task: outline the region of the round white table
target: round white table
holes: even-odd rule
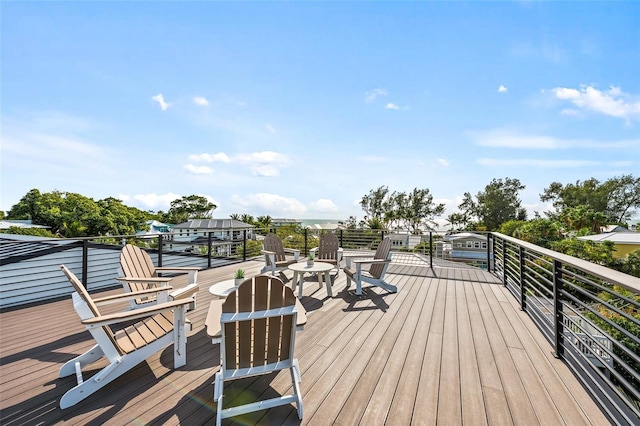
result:
[[[211,294],[220,298],[225,298],[230,293],[237,288],[235,285],[235,279],[230,279],[223,281],[219,282],[209,287],[209,291]]]
[[[288,266],[288,268],[294,272],[292,282],[292,289],[295,293],[296,285],[299,284],[298,297],[299,299],[303,293],[303,285],[305,273],[318,273],[318,281],[320,288],[322,285],[322,280],[323,278],[327,289],[328,296],[333,298],[332,291],[332,285],[329,271],[335,266],[326,262],[318,261],[314,261],[312,265],[308,265],[306,261],[304,262],[299,262]]]

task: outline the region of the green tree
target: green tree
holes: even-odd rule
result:
[[[0,231],[0,233],[12,234],[17,235],[26,235],[42,237],[47,238],[57,238],[57,236],[53,234],[48,230],[43,228],[26,228],[14,226],[10,226],[7,230]]]
[[[505,178],[505,180],[499,179],[494,179],[486,186],[484,190],[477,193],[475,201],[469,192],[465,192],[462,203],[458,207],[464,215],[470,218],[475,218],[489,230],[495,230],[503,223],[509,220],[526,220],[526,210],[521,207],[521,201],[518,196],[519,191],[526,188],[518,179]]]
[[[568,184],[564,185],[558,182],[554,182],[539,196],[542,202],[552,202],[556,212],[548,212],[549,216],[558,215],[565,209],[583,206],[588,210],[602,213],[607,219],[608,223],[623,223],[631,218],[635,213],[635,209],[640,208],[640,178],[636,178],[632,175],[624,175],[601,182],[594,178],[583,181],[578,180],[575,184]]]
[[[192,219],[210,219],[217,205],[209,201],[205,197],[196,195],[191,195],[187,196],[184,196],[171,202],[165,221],[171,223],[182,223]]]
[[[391,226],[402,226],[414,233],[420,233],[424,228],[431,229],[434,217],[444,212],[444,204],[435,204],[429,190],[414,188],[411,193],[397,192],[390,193],[387,186],[381,186],[362,197],[360,204],[365,214],[364,218],[361,222],[362,227],[370,229],[387,229]]]
[[[501,225],[499,231],[501,233],[509,236],[516,237],[516,232],[517,234],[518,229],[526,223],[526,221],[516,220],[509,220]]]
[[[396,210],[392,216],[396,218],[409,230],[414,234],[421,234],[423,229],[433,229],[434,221],[434,217],[443,214],[445,209],[444,204],[434,204],[433,197],[430,193],[429,189],[422,189],[414,188],[412,192],[408,194],[401,193],[396,196],[396,202],[394,203]]]
[[[521,222],[521,225],[513,231],[515,237],[542,247],[550,248],[554,242],[561,240],[564,238],[561,232],[561,227],[557,220],[538,218],[524,222]],[[505,223],[513,223],[511,221]]]
[[[385,219],[385,206],[389,204],[389,191],[387,186],[380,186],[379,188],[370,191],[367,195],[363,196],[360,202],[361,207],[365,214],[363,221],[367,222],[372,219],[375,219],[386,226]]]

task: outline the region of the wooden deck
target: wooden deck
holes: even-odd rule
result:
[[[296,352],[301,368],[305,424],[377,425],[381,424],[504,425],[609,424],[606,418],[563,363],[552,356],[552,349],[496,278],[478,269],[442,265],[432,269],[419,264],[392,264],[387,276],[400,290],[390,295],[377,288],[366,290],[361,298],[344,290],[346,280],[341,272],[334,285],[334,299],[327,298],[325,289],[312,282],[305,284],[302,301],[308,312],[308,324],[296,337]],[[187,366],[174,371],[171,347],[156,355],[77,405],[62,411],[58,406],[60,397],[75,384],[75,377],[57,378],[58,369],[64,362],[88,349],[94,342],[80,324],[70,299],[0,313],[0,423],[4,425],[65,423],[72,424],[210,424],[215,422],[215,405],[212,399],[214,375],[219,367],[219,349],[205,334],[204,323],[211,296],[207,291],[210,284],[231,277],[237,265],[200,272],[198,307],[188,315],[194,326],[187,344]],[[224,388],[230,404],[259,394],[263,398],[287,392],[290,387],[288,372],[258,378],[244,379]],[[235,418],[236,424],[300,424],[292,405]],[[257,273],[262,263],[252,260],[241,265],[250,273]],[[100,360],[95,368],[106,365]]]

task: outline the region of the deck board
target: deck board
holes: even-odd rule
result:
[[[473,424],[607,424],[606,417],[561,361],[553,357],[551,347],[497,278],[479,269],[440,263],[433,269],[423,265],[391,264],[387,277],[400,291],[391,295],[378,288],[365,289],[362,297],[355,296],[354,286],[345,292],[346,277],[340,273],[333,286],[334,298],[328,298],[326,288],[308,281],[301,300],[307,311],[308,323],[296,337],[296,354],[301,366],[305,424]],[[75,377],[57,378],[60,365],[94,345],[90,335],[80,324],[68,298],[0,313],[0,421],[3,425],[68,423],[73,424],[208,424],[215,420],[216,406],[212,399],[214,375],[220,366],[219,345],[212,344],[203,327],[211,296],[207,287],[230,276],[240,266],[250,275],[258,273],[263,262],[250,261],[200,272],[196,309],[188,314],[193,328],[187,343],[187,365],[174,371],[172,347],[152,356],[81,403],[62,411],[58,406],[61,395],[75,384]],[[268,398],[292,390],[288,371],[255,378],[242,379],[225,386],[226,404],[235,405],[250,394]],[[294,406],[285,406],[229,419],[224,424],[299,424]],[[101,360],[85,371],[85,380],[107,363]],[[97,295],[115,294],[123,290],[117,288]],[[178,277],[173,287],[179,287],[183,279]],[[119,307],[111,305],[104,310],[116,311]]]

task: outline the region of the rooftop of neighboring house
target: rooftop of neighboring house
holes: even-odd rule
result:
[[[463,232],[461,233],[446,235],[444,238],[445,240],[450,241],[460,239],[475,239],[482,240],[486,241],[487,237],[483,235],[473,233],[469,232]]]
[[[578,237],[579,240],[588,240],[598,242],[611,241],[616,244],[640,244],[640,232],[611,232],[601,234]]]
[[[43,229],[50,228],[49,226],[39,225],[33,224],[31,220],[0,220],[0,229],[8,229],[12,227],[25,228],[41,228]]]
[[[255,228],[255,226],[233,219],[195,219],[173,226],[173,229],[196,229],[200,230],[207,229],[244,229]]]

